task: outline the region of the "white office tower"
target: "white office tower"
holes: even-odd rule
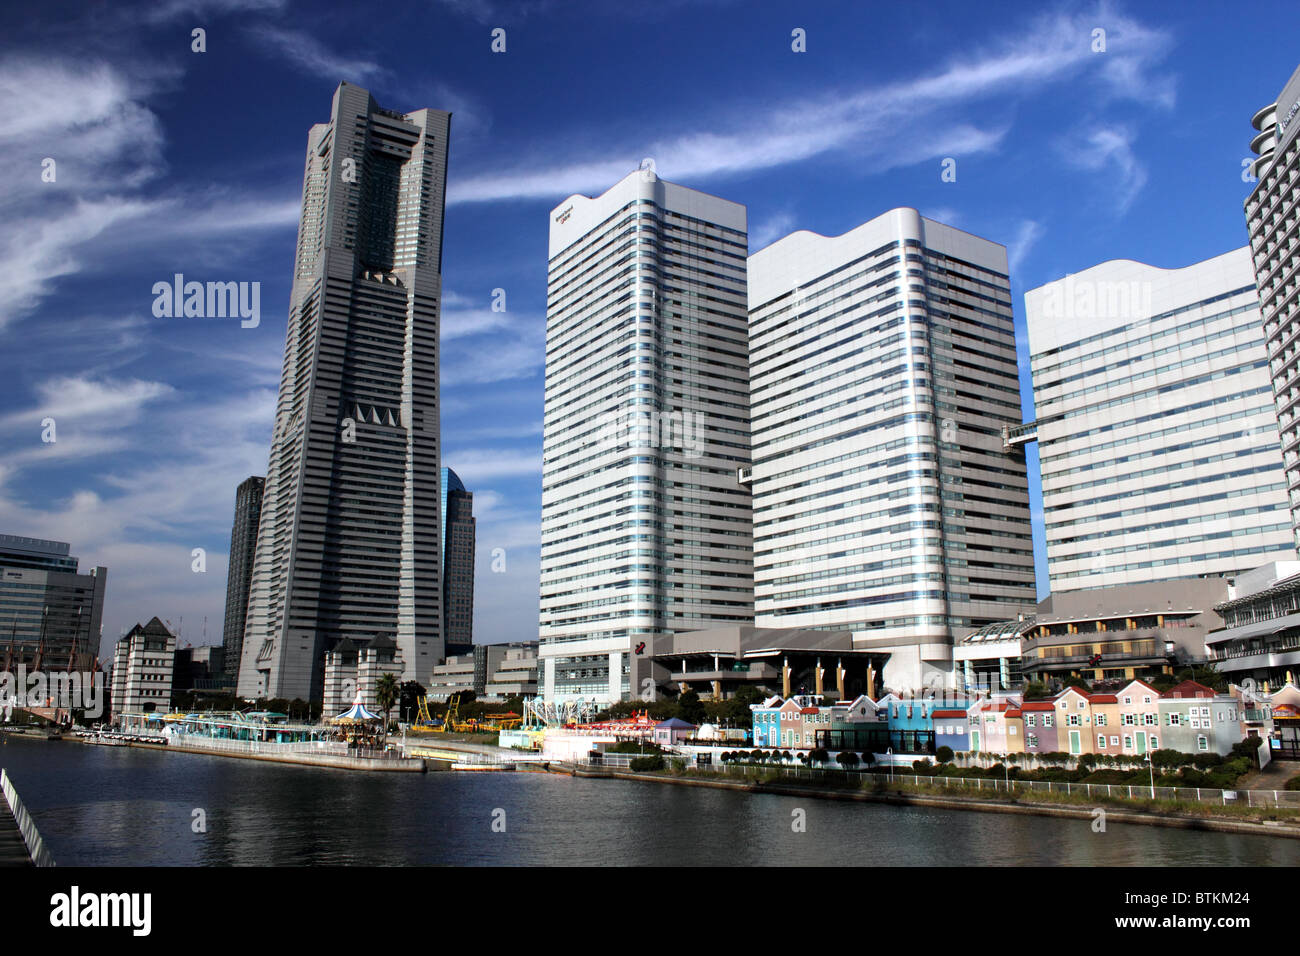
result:
[[[850,629],[855,646],[879,651],[885,687],[900,691],[950,686],[953,637],[1033,609],[1035,592],[1026,464],[1020,448],[1004,448],[1003,428],[1022,424],[1006,248],[900,207],[835,238],[797,231],[749,257],[750,338],[756,626]]]
[[[1275,102],[1255,113],[1253,124],[1259,132],[1250,145],[1258,155],[1250,169],[1259,181],[1244,204],[1272,383],[1295,543],[1300,541],[1300,332],[1300,245],[1297,223],[1300,218],[1300,123],[1300,67],[1292,75]]]
[[[364,89],[344,83],[335,92],[330,122],[314,126],[309,133],[299,235],[281,382],[261,514],[238,684],[239,696],[323,699],[324,653],[347,639],[359,647],[380,636],[395,640],[408,679],[425,679],[443,656],[440,566],[440,475],[438,349],[444,189],[450,114],[432,109],[403,114],[381,109]]]
[[[655,638],[675,632],[753,621],[750,493],[737,481],[737,469],[749,461],[746,277],[747,227],[744,206],[663,181],[649,169],[636,171],[598,197],[571,196],[552,211],[550,231],[541,554],[539,681],[546,700],[617,700],[643,691]]]
[[[1249,249],[1242,248],[1181,269],[1167,270],[1128,260],[1108,261],[1025,293],[1040,463],[1047,558],[1052,593],[1211,575],[1229,577],[1274,560],[1294,559],[1285,484]]]

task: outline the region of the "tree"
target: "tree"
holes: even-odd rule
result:
[[[1085,691],[1091,691],[1090,683],[1080,676],[1072,674],[1064,679],[1063,684],[1064,688],[1077,687]]]
[[[384,712],[383,737],[382,735],[383,745],[386,746],[389,724],[389,715],[393,706],[397,704],[400,699],[400,685],[395,675],[391,673],[385,673],[376,681],[376,704]]]
[[[697,726],[704,722],[706,715],[706,710],[697,693],[693,690],[688,690],[680,695],[677,702],[677,715],[680,719]]]
[[[936,752],[936,759],[941,764],[946,764],[952,762],[955,756],[954,752],[951,747],[945,745],[939,747]]]
[[[1044,683],[1040,681],[1030,681],[1025,685],[1023,699],[1027,701],[1046,699],[1049,695],[1048,689]]]
[[[857,767],[860,761],[857,754],[851,751],[844,751],[837,754],[837,762],[847,770],[851,770]]]
[[[427,689],[417,681],[411,680],[400,683],[400,691],[399,712],[408,714],[413,720],[419,708],[419,699],[427,695]]]

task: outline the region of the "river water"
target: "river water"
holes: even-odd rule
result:
[[[586,865],[1054,865],[1300,865],[1300,841],[1116,824],[1097,834],[1086,820],[878,805],[538,773],[369,774],[140,749],[0,738],[0,765],[6,768],[58,865],[301,865],[305,864]],[[194,832],[195,811],[201,811],[207,832]],[[798,811],[803,811],[804,830],[797,833]]]

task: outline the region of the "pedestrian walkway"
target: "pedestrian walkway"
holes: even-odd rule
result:
[[[31,866],[32,862],[17,823],[3,798],[0,796],[0,867]]]
[[[1295,776],[1300,775],[1300,762],[1292,760],[1280,760],[1274,759],[1262,771],[1253,771],[1243,777],[1239,785],[1239,789],[1250,790],[1284,790],[1288,780]]]

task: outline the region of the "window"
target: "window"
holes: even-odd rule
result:
[[[1131,736],[1125,735],[1123,741],[1123,745],[1125,749],[1132,749],[1132,740]]]
[[[1168,722],[1170,726],[1180,726],[1180,714],[1176,712],[1171,712],[1168,716]]]
[[[1198,751],[1208,751],[1208,738],[1204,735],[1198,735],[1197,740]]]
[[[1045,728],[1049,728],[1053,726],[1053,715],[1044,715],[1044,721],[1043,725]]]
[[[1119,746],[1119,736],[1110,736],[1110,746],[1115,747]]]
[[[1157,725],[1158,721],[1157,715],[1148,713],[1148,714],[1143,715],[1143,721],[1144,725],[1151,726]]]
[[[1123,699],[1123,704],[1128,705],[1132,703],[1132,698],[1126,695]]]
[[[1106,738],[1104,734],[1098,734],[1097,737],[1097,748],[1104,748],[1106,744]]]
[[[1144,696],[1143,699],[1143,704],[1145,704],[1149,705],[1151,702],[1151,698],[1148,696]]]
[[[1106,716],[1103,712],[1096,715],[1096,725],[1100,727],[1101,726],[1106,726]]]
[[[1068,720],[1068,726],[1081,726],[1081,721],[1079,715],[1069,715]]]
[[[1136,719],[1134,714],[1124,714],[1122,717],[1122,724],[1125,726],[1136,726]]]
[[[1159,741],[1157,736],[1153,734],[1150,737],[1150,746],[1153,750],[1159,748]]]
[[[1026,727],[1036,727],[1036,719],[1035,715],[1028,715],[1026,718]]]

